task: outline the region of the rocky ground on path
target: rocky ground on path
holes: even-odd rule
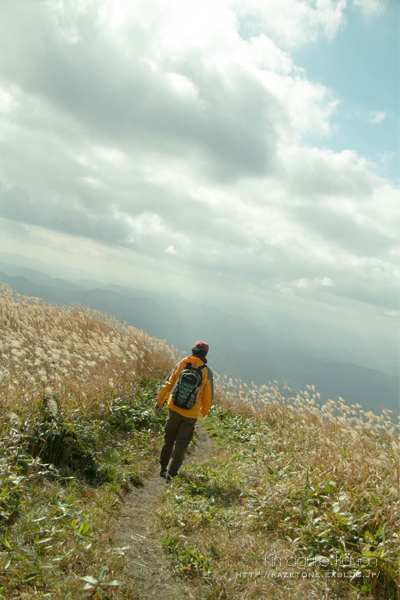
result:
[[[173,574],[168,557],[165,555],[161,542],[162,533],[159,531],[157,514],[162,494],[167,484],[164,479],[159,476],[159,468],[157,464],[146,479],[142,487],[134,489],[124,497],[116,525],[116,533],[121,546],[130,546],[126,552],[129,576],[138,592],[138,600],[189,600],[191,596],[189,587]],[[196,444],[187,452],[182,470],[187,462],[201,461],[211,454],[212,442],[203,428],[198,425],[196,429]]]

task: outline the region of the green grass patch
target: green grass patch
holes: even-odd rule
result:
[[[52,417],[40,411],[19,425],[14,423],[4,430],[0,445],[0,598],[27,598],[58,597],[76,599],[85,597],[98,598],[136,598],[134,588],[123,584],[124,556],[126,549],[119,548],[112,534],[113,520],[117,513],[120,495],[133,485],[140,485],[146,473],[158,456],[160,435],[165,417],[153,415],[152,409],[159,381],[142,380],[136,397],[115,398],[103,408],[99,420],[85,420],[81,414],[64,416],[60,410]]]
[[[166,491],[159,516],[165,531],[165,544],[175,571],[192,582],[193,593],[197,599],[236,598],[278,598],[315,596],[336,598],[395,599],[398,575],[399,545],[400,532],[388,532],[383,517],[382,500],[386,501],[385,511],[390,511],[396,500],[367,493],[364,484],[349,488],[335,470],[334,464],[328,472],[320,464],[318,453],[303,450],[307,443],[313,450],[315,438],[306,440],[307,423],[287,433],[287,423],[271,422],[238,414],[226,408],[214,406],[203,425],[215,441],[212,456],[198,465],[188,466]],[[191,561],[192,552],[208,566],[202,570],[196,560]],[[340,454],[345,467],[347,456]]]

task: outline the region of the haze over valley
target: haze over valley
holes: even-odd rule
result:
[[[332,328],[312,325],[282,318],[278,313],[260,315],[258,319],[233,305],[225,310],[214,306],[194,302],[179,295],[165,294],[82,278],[83,272],[75,271],[75,278],[54,277],[42,271],[19,266],[0,259],[0,280],[22,295],[40,297],[47,302],[65,305],[78,303],[106,313],[144,330],[147,334],[165,340],[181,352],[190,352],[191,344],[198,339],[206,339],[210,346],[209,363],[220,375],[240,379],[249,384],[262,385],[277,380],[281,388],[287,383],[293,391],[305,390],[308,385],[314,385],[324,400],[342,397],[349,403],[359,403],[367,410],[378,412],[384,407],[398,413],[399,378],[396,374],[396,348],[380,347],[365,338],[338,333]],[[64,269],[58,267],[59,275]]]

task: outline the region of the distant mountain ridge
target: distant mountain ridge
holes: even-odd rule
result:
[[[259,385],[276,380],[282,385],[286,382],[295,391],[306,388],[307,384],[314,385],[324,399],[342,397],[349,403],[359,402],[367,410],[379,411],[384,407],[399,413],[399,377],[388,375],[380,371],[344,362],[328,360],[314,356],[300,347],[284,343],[276,333],[266,328],[260,329],[236,316],[217,308],[191,303],[182,298],[114,285],[95,287],[96,281],[87,281],[80,285],[61,278],[55,278],[35,270],[11,265],[0,262],[0,280],[23,295],[40,297],[47,302],[65,305],[76,303],[89,306],[125,321],[130,325],[142,329],[149,335],[165,340],[180,350],[189,352],[192,343],[197,339],[207,339],[210,345],[210,364],[221,374]]]

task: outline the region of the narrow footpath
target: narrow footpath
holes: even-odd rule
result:
[[[121,546],[131,547],[126,552],[129,568],[129,574],[139,594],[140,600],[190,600],[191,596],[189,586],[185,585],[173,572],[168,559],[163,550],[161,542],[162,534],[159,530],[156,513],[160,506],[160,498],[167,484],[164,479],[159,476],[159,469],[158,464],[146,479],[143,487],[135,489],[125,496],[116,527],[116,533],[121,542]],[[196,445],[190,449],[181,468],[184,469],[185,464],[203,460],[211,454],[212,442],[203,428],[197,424],[196,429]]]

